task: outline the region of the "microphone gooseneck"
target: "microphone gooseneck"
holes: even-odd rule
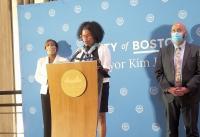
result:
[[[71,62],[74,61],[74,60],[76,57],[81,51],[81,49],[78,49],[73,55],[69,61]]]

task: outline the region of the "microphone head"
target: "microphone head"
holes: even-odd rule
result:
[[[90,48],[90,51],[89,49],[88,54],[90,54],[100,45],[96,43]]]
[[[78,48],[75,53],[78,53],[76,52],[80,53],[82,50],[82,48]]]
[[[70,60],[71,61],[73,61],[76,57],[82,50],[81,48],[78,48],[74,54],[72,56]]]

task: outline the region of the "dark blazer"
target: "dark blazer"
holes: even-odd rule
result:
[[[161,89],[163,92],[164,97],[168,103],[169,102],[173,101],[173,99],[178,99],[183,103],[187,103],[185,104],[198,102],[200,99],[200,47],[190,44],[186,42],[183,60],[182,69],[182,86],[184,86],[188,88],[191,92],[188,93],[181,97],[175,97],[171,94],[167,92],[167,88],[172,87],[174,87],[175,79],[174,57],[174,46],[172,43],[165,47],[161,48],[158,54],[155,69],[155,74]]]

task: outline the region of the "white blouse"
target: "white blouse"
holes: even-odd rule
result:
[[[41,94],[47,94],[48,85],[47,78],[47,72],[46,65],[50,63],[49,62],[48,56],[44,57],[38,59],[36,71],[35,76],[35,80],[39,83],[41,84],[40,93]],[[57,55],[54,60],[53,64],[59,63],[61,62],[65,62],[68,60],[66,59],[67,58],[61,57],[58,55]]]

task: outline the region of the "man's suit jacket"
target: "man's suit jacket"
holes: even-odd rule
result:
[[[166,91],[170,87],[174,87],[175,79],[174,57],[174,51],[175,49],[173,44],[172,43],[169,45],[160,49],[157,58],[155,70],[156,77],[160,86],[166,101],[170,102],[174,100],[175,99],[179,99],[182,103],[186,104],[195,103],[199,101],[200,99],[200,51],[198,46],[193,45],[186,42],[182,66],[182,86],[183,86],[187,87],[190,91],[190,92],[181,97],[175,97],[171,94]]]

